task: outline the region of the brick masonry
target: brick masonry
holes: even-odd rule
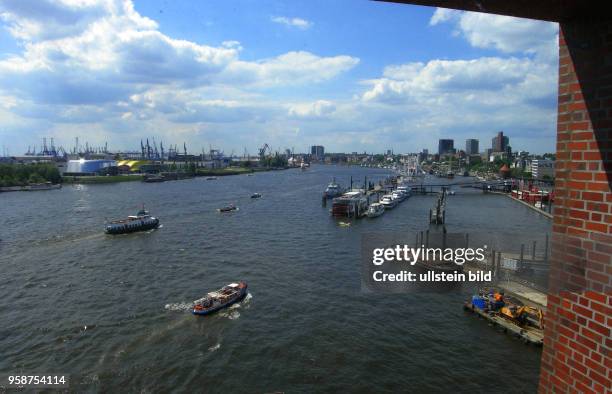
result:
[[[612,171],[612,23],[573,21],[560,23],[559,50],[559,75],[556,178],[549,296],[545,324],[545,339],[542,358],[539,393],[569,392],[600,393],[612,393]]]

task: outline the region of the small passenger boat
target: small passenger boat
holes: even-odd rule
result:
[[[380,203],[371,203],[369,207],[367,212],[367,216],[370,218],[377,217],[381,215],[385,212],[385,207]]]
[[[238,283],[232,283],[225,286],[219,290],[211,292],[202,298],[194,301],[192,311],[193,315],[208,315],[230,306],[244,299],[247,294],[247,282],[241,281]]]
[[[159,219],[150,215],[148,211],[146,211],[143,204],[143,208],[135,215],[131,215],[124,219],[112,221],[106,225],[104,233],[114,235],[119,234],[123,234],[154,229],[159,227]]]
[[[334,179],[327,185],[327,187],[324,192],[324,196],[327,198],[332,198],[337,197],[341,195],[345,192],[344,188],[343,188],[336,182],[334,177]]]
[[[252,200],[253,199],[261,198],[262,196],[262,194],[260,193],[253,193],[251,196]]]
[[[218,209],[219,212],[226,212],[237,211],[239,208],[234,205],[235,204],[231,204],[229,205]]]

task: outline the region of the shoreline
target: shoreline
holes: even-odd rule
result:
[[[550,219],[553,219],[553,214],[549,213],[526,202],[516,198],[511,195],[507,193],[495,191],[489,191],[486,193],[490,194],[503,195],[532,209]]]
[[[137,181],[143,181],[145,177],[145,174],[131,174],[129,175],[119,175],[105,176],[101,175],[95,176],[70,176],[62,177],[62,184],[104,184]],[[197,177],[210,176],[229,176],[249,174],[260,172],[277,171],[290,169],[293,167],[276,168],[278,167],[264,168],[244,168],[229,167],[222,169],[218,169],[198,170],[194,175],[190,175],[184,178],[180,178],[177,180],[188,179],[192,179]]]

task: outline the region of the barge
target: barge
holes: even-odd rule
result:
[[[364,193],[360,191],[351,191],[333,199],[332,204],[331,215],[338,217],[360,217],[366,214],[368,207],[368,201]]]

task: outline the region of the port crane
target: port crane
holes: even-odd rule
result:
[[[271,149],[267,143],[263,143],[265,144],[259,149],[259,156],[261,161],[265,160],[265,158],[271,156],[272,154]]]

